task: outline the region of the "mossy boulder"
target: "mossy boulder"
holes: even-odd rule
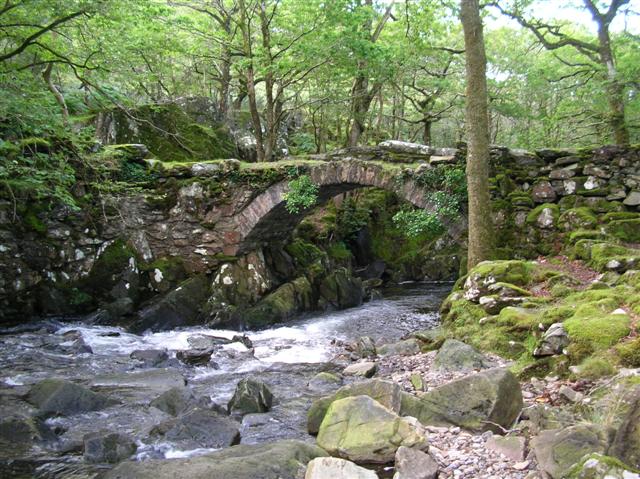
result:
[[[105,479],[173,479],[177,477],[187,477],[191,479],[255,479],[257,470],[262,479],[298,479],[301,471],[305,469],[309,461],[317,457],[324,457],[328,454],[319,447],[301,441],[291,440],[283,440],[274,442],[255,445],[239,445],[202,455],[181,459],[172,459],[124,462],[105,474]]]
[[[470,271],[466,278],[462,289],[464,290],[464,298],[471,301],[478,302],[480,297],[491,293],[489,287],[497,283],[509,283],[516,286],[525,287],[530,282],[533,265],[525,261],[513,260],[507,260],[505,261],[488,261],[482,262]]]
[[[319,292],[321,296],[328,304],[337,309],[344,309],[358,306],[362,303],[364,295],[364,290],[360,279],[350,275],[347,269],[340,268],[327,276],[321,283],[319,287]]]
[[[103,394],[96,393],[85,387],[68,381],[55,379],[46,379],[34,385],[30,390],[26,397],[27,401],[36,406],[42,415],[47,416],[53,416],[57,415],[68,416],[103,409],[116,403]]]
[[[254,306],[237,314],[241,321],[250,328],[260,328],[268,326],[275,323],[285,321],[292,318],[298,313],[311,310],[315,305],[314,297],[311,286],[307,278],[303,276],[281,286],[261,300]]]
[[[560,214],[560,210],[558,205],[553,203],[545,203],[538,206],[527,215],[526,223],[544,229],[553,229],[557,224]]]
[[[443,371],[451,372],[452,371],[460,371],[487,368],[493,366],[492,362],[474,348],[460,341],[453,339],[447,339],[442,345],[435,356],[434,363],[434,368]]]
[[[596,226],[598,221],[596,216],[593,211],[586,207],[582,207],[578,208],[573,208],[566,211],[561,214],[558,220],[561,227],[564,231],[571,231],[579,229],[587,230],[592,229]]]
[[[299,268],[304,268],[309,266],[315,262],[324,258],[326,258],[326,254],[321,249],[314,245],[301,239],[297,239],[285,246],[285,251],[291,256]]]
[[[627,413],[623,416],[608,453],[634,468],[640,469],[640,389],[636,388],[635,392],[629,402],[631,405]]]
[[[401,403],[401,389],[397,384],[387,381],[375,379],[354,383],[343,387],[336,391],[333,395],[321,398],[313,402],[308,412],[307,419],[307,429],[310,434],[317,434],[324,418],[329,407],[334,401],[348,397],[357,396],[369,396],[390,410],[396,413],[400,411]]]
[[[416,417],[422,424],[440,426],[449,426],[453,425],[477,432],[491,430],[500,434],[502,428],[509,429],[522,410],[523,402],[519,381],[509,370],[496,368],[461,378],[431,390],[418,398],[407,393],[402,396],[401,414]]]
[[[593,453],[582,458],[579,463],[574,466],[568,474],[567,479],[634,479],[640,476],[639,471],[623,463],[615,458],[601,454]]]
[[[582,424],[565,428],[544,431],[532,439],[531,446],[535,454],[540,469],[553,479],[562,479],[566,478],[574,466],[586,455],[594,453],[605,453],[607,445],[606,434],[601,428],[590,424]]]
[[[632,243],[636,243],[640,242],[640,218],[635,218],[631,219],[622,219],[609,222],[605,227],[606,233],[624,242]]]
[[[355,396],[334,401],[330,406],[321,424],[317,439],[318,446],[322,448],[332,455],[358,462],[386,464],[393,461],[396,451],[401,446],[419,449],[428,449],[428,442],[425,430],[414,418],[402,418],[368,396]]]

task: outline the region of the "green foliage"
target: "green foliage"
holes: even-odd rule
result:
[[[311,134],[303,132],[298,132],[291,136],[290,140],[291,142],[291,152],[297,155],[306,154],[315,152],[316,148],[315,140]]]
[[[371,209],[364,205],[360,205],[353,197],[348,197],[343,202],[337,213],[336,221],[337,231],[340,237],[347,240],[354,238],[361,229],[367,225],[370,219]]]
[[[330,258],[339,261],[343,261],[351,259],[353,255],[344,242],[340,241],[331,244],[327,249],[327,253]]]
[[[312,182],[311,178],[307,175],[302,175],[297,178],[292,180],[288,183],[289,191],[283,195],[286,203],[285,207],[289,213],[294,214],[298,213],[315,205],[317,201],[319,187]]]
[[[437,235],[443,231],[443,226],[440,220],[435,214],[427,212],[423,210],[401,210],[393,216],[393,221],[398,228],[404,231],[407,237],[417,237],[424,234]]]

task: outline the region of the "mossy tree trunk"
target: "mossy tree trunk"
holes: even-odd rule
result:
[[[489,181],[489,139],[486,70],[486,57],[484,45],[482,21],[480,17],[478,0],[461,0],[461,19],[464,31],[466,66],[466,129],[468,144],[466,172],[468,187],[469,230],[468,239],[468,258],[467,262],[469,270],[481,261],[491,258],[493,231],[490,206]]]

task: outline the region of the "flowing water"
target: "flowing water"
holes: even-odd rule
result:
[[[208,403],[225,407],[240,379],[249,376],[256,377],[269,385],[275,397],[273,409],[267,414],[248,414],[242,418],[241,443],[250,444],[286,438],[314,441],[306,432],[306,411],[313,400],[336,389],[340,384],[309,388],[308,381],[320,371],[339,372],[344,366],[344,349],[341,345],[367,335],[382,343],[395,341],[413,331],[430,328],[437,324],[439,304],[450,289],[450,284],[412,283],[385,290],[382,298],[348,310],[308,315],[274,328],[260,331],[246,331],[253,344],[253,352],[237,341],[220,347],[206,366],[187,366],[172,358],[163,367],[147,368],[129,357],[134,350],[167,349],[171,358],[179,350],[190,349],[188,337],[210,335],[231,338],[237,331],[194,328],[137,336],[118,328],[52,321],[37,323],[21,330],[5,330],[0,337],[0,415],[31,414],[35,412],[23,399],[32,384],[46,378],[61,378],[84,384],[117,400],[118,404],[99,411],[67,417],[48,418],[45,423],[55,433],[55,437],[19,454],[11,451],[0,452],[0,477],[40,477],[44,478],[93,477],[103,466],[87,465],[82,458],[82,437],[87,433],[103,429],[125,432],[136,438],[138,445],[137,458],[176,458],[205,453],[211,449],[186,449],[180,445],[149,436],[150,428],[170,418],[167,414],[149,405],[150,401],[168,389],[185,383]],[[83,352],[88,345],[92,352]]]

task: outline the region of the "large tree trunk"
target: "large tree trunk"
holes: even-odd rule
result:
[[[423,144],[427,145],[431,145],[432,139],[432,132],[431,134],[433,122],[430,118],[424,118],[423,121],[423,139],[422,137]]]
[[[466,127],[468,144],[466,173],[468,188],[468,210],[469,222],[467,267],[470,269],[480,262],[489,259],[491,255],[493,234],[489,188],[489,151],[488,104],[486,74],[486,57],[484,45],[482,22],[479,13],[479,0],[461,0],[461,19],[464,31],[466,66]]]
[[[602,19],[598,21],[598,34],[601,60],[606,69],[607,79],[607,94],[610,111],[609,115],[609,123],[614,135],[616,144],[625,146],[629,144],[629,133],[625,121],[624,86],[619,82],[610,40],[608,25]]]

